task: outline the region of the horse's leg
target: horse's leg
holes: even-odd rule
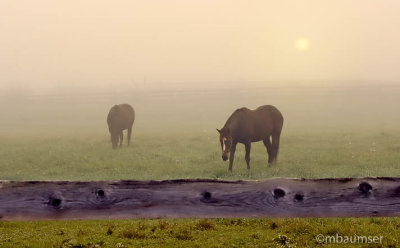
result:
[[[236,148],[237,143],[236,142],[232,143],[232,144],[230,152],[229,165],[229,171],[233,172],[232,171],[232,169],[234,158],[234,156]]]
[[[271,165],[271,163],[273,159],[273,152],[272,152],[273,150],[272,145],[270,140],[270,136],[267,137],[267,138],[263,140],[263,142],[266,148],[268,155],[268,165]]]
[[[120,138],[120,148],[122,148],[123,138],[123,132],[122,129],[119,136]]]
[[[250,157],[251,143],[249,140],[246,144],[245,142],[245,152],[246,150],[245,159],[247,164],[247,168],[249,171],[250,167]]]
[[[132,127],[133,126],[129,127],[127,133],[128,145],[129,147],[131,137]]]
[[[272,137],[272,148],[273,154],[272,152],[273,158],[271,162],[271,164],[275,164],[277,160],[277,157],[279,149],[280,137],[280,133],[276,134],[273,134]]]

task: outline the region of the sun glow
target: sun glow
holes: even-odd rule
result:
[[[300,51],[305,51],[309,49],[309,41],[306,39],[299,39],[297,40],[295,45],[297,50]]]

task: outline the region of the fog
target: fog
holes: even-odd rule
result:
[[[13,1],[5,0],[0,2],[0,135],[61,135],[108,134],[105,119],[110,106],[125,102],[132,104],[137,113],[134,133],[190,132],[214,132],[216,127],[220,127],[236,108],[245,106],[253,109],[264,104],[273,104],[281,110],[285,118],[284,132],[345,131],[374,130],[378,132],[399,128],[400,72],[399,68],[400,48],[399,16],[400,2],[395,0],[380,2],[370,0],[304,1],[149,1],[123,1],[113,2],[98,0],[57,2],[45,0],[29,1]]]
[[[79,92],[59,94],[35,95],[26,96],[20,95],[9,95],[0,99],[0,137],[18,137],[31,136],[52,137],[67,136],[84,137],[89,136],[104,137],[105,141],[109,137],[106,119],[109,110],[114,104],[128,102],[135,108],[136,118],[133,131],[134,135],[153,137],[160,135],[188,134],[198,135],[202,133],[217,136],[216,128],[221,128],[229,116],[236,108],[245,107],[252,109],[265,104],[271,104],[280,109],[285,119],[283,135],[315,135],[331,133],[345,133],[378,134],[386,132],[399,131],[400,115],[400,106],[398,102],[400,95],[400,86],[370,86],[366,87],[300,87],[296,88],[280,87],[249,89],[207,90],[155,91],[142,92],[132,91],[102,94],[98,93]]]
[[[60,2],[47,0],[27,1],[0,1],[0,92],[16,94],[20,91],[34,93],[85,90],[106,92],[121,88],[141,90],[219,88],[230,88],[310,85],[314,86],[382,84],[399,84],[400,72],[398,65],[400,54],[399,14],[400,2],[395,0],[380,2],[370,0],[304,1],[181,1],[123,1],[113,2],[98,0]],[[306,40],[308,46],[302,50],[295,45],[300,40]]]

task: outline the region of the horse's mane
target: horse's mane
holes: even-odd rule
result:
[[[230,125],[232,122],[236,120],[235,117],[239,114],[245,111],[248,111],[249,109],[245,107],[241,107],[243,108],[239,108],[234,111],[231,115],[226,122],[225,127]]]

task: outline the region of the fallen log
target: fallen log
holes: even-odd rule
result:
[[[66,219],[111,219],[134,218],[188,218],[241,217],[356,217],[379,216],[400,216],[400,178],[352,178],[330,179],[289,179],[277,178],[260,181],[230,181],[197,179],[193,180],[139,181],[90,181],[86,182],[72,181],[0,181],[0,220]]]

